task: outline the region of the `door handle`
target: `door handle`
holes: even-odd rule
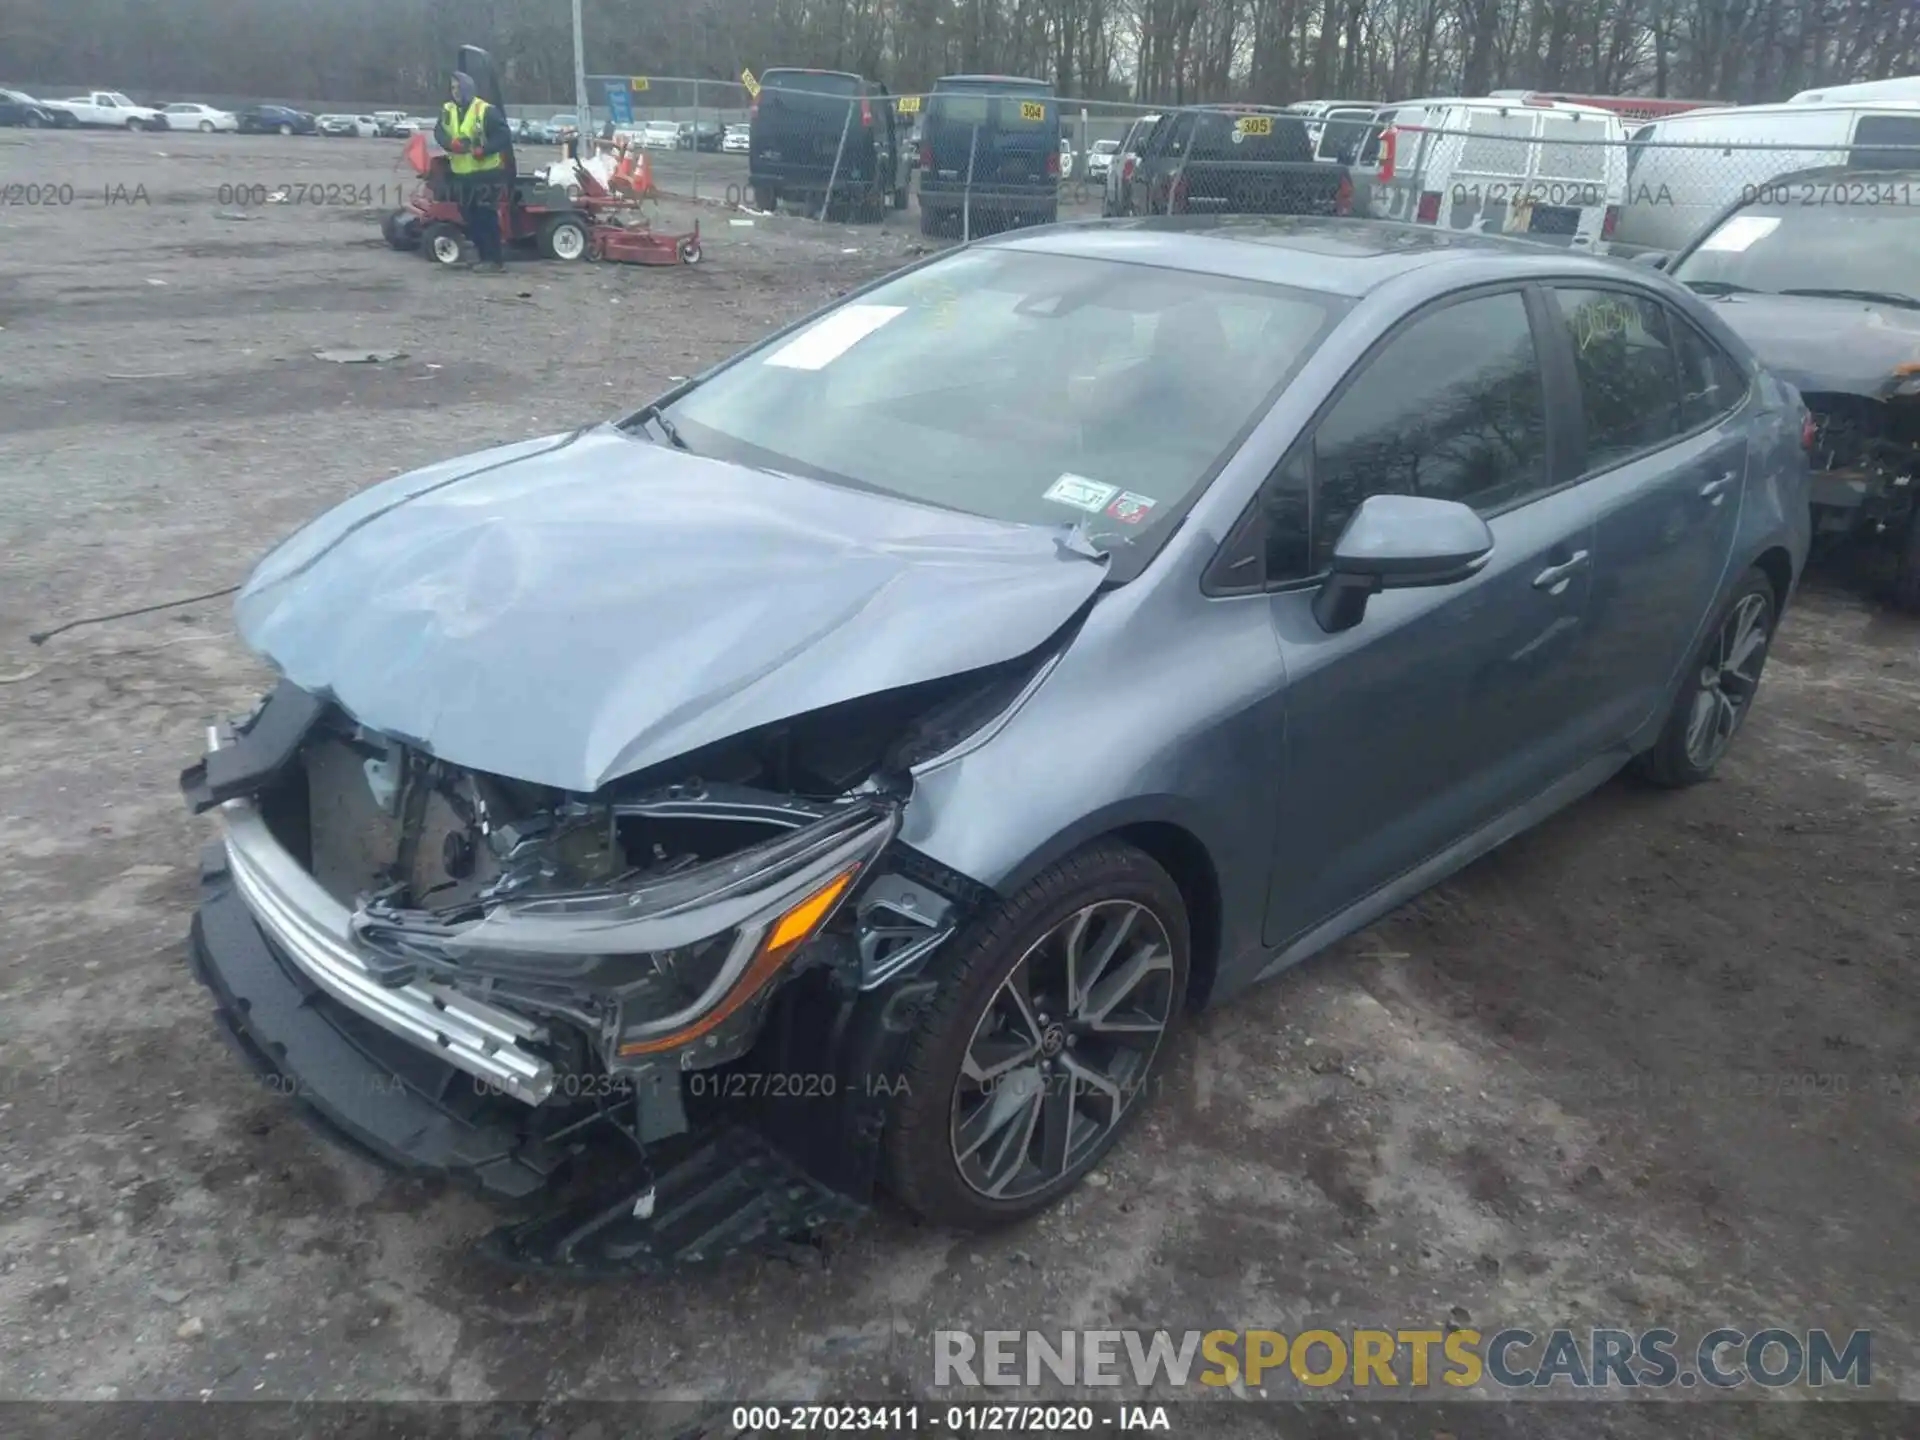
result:
[[[1738,471],[1730,470],[1717,478],[1705,483],[1700,487],[1699,494],[1703,499],[1707,499],[1718,505],[1724,497],[1725,493],[1734,485],[1738,478]]]
[[[1567,561],[1549,567],[1534,577],[1532,584],[1534,588],[1556,595],[1560,594],[1574,575],[1588,566],[1590,559],[1589,551],[1575,551]]]

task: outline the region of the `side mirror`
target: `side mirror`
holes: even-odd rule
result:
[[[1659,270],[1666,270],[1673,257],[1671,252],[1665,251],[1650,250],[1639,253],[1633,257],[1633,263],[1644,265]]]
[[[1315,619],[1328,634],[1350,629],[1363,619],[1369,597],[1384,590],[1446,586],[1470,577],[1483,567],[1494,549],[1494,537],[1484,520],[1471,508],[1458,502],[1425,497],[1383,494],[1364,499],[1337,540],[1327,576],[1312,602]]]

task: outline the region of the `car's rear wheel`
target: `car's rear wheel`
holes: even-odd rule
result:
[[[1747,573],[1694,656],[1657,743],[1636,759],[1636,768],[1645,779],[1667,788],[1684,788],[1709,778],[1749,713],[1758,689],[1772,637],[1777,610],[1772,583],[1764,573],[1755,568]]]
[[[293,127],[287,123],[282,123],[277,128],[279,134],[283,136],[289,136],[293,134]]]
[[[198,129],[203,133],[212,133],[215,127],[212,121],[204,120],[199,123]]]
[[[889,1190],[908,1208],[931,1222],[968,1229],[1008,1223],[1042,1210],[1076,1186],[1110,1148],[1143,1104],[1181,1014],[1189,968],[1189,924],[1180,891],[1162,867],[1133,846],[1106,840],[1061,862],[983,915],[955,942],[943,977],[909,1042],[901,1098],[887,1128],[885,1164]]]

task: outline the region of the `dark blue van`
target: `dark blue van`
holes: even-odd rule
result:
[[[1029,78],[986,75],[940,77],[926,103],[920,158],[921,232],[930,235],[964,227],[969,235],[1024,225],[1053,223],[1057,218],[1061,130],[1058,103],[1050,83]]]

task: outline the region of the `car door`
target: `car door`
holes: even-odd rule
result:
[[[1556,372],[1566,380],[1565,413],[1579,436],[1581,488],[1591,495],[1595,512],[1594,669],[1588,681],[1604,700],[1606,733],[1618,744],[1660,712],[1723,587],[1737,531],[1748,460],[1747,379],[1738,366],[1675,311],[1645,291],[1584,283],[1551,287]]]
[[[1149,149],[1136,170],[1131,214],[1152,215],[1165,213],[1171,189],[1173,173],[1182,158],[1195,123],[1195,112],[1187,111],[1166,118],[1156,130]]]
[[[1547,324],[1539,297],[1514,287],[1453,297],[1419,313],[1373,349],[1273,476],[1261,496],[1271,611],[1287,677],[1287,761],[1266,928],[1270,945],[1292,942],[1564,779],[1591,758],[1593,697],[1581,685],[1591,578],[1592,509],[1584,488],[1567,483],[1568,459],[1548,404],[1537,333]],[[1429,495],[1470,503],[1489,523],[1496,545],[1484,569],[1456,585],[1376,594],[1358,626],[1328,635],[1313,618],[1312,600],[1335,540],[1363,499],[1378,492]]]

